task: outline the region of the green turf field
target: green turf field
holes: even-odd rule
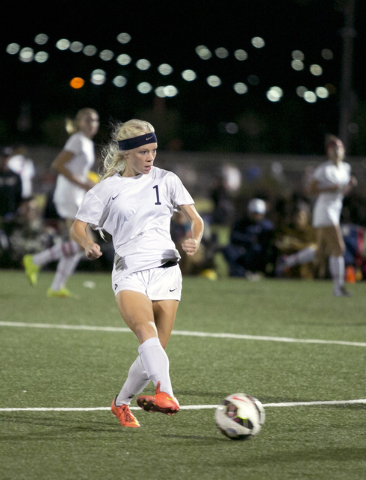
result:
[[[0,360],[1,364],[0,413],[0,479],[54,480],[65,479],[232,479],[310,479],[366,479],[366,404],[266,407],[266,422],[260,434],[248,442],[234,442],[227,439],[216,428],[213,416],[215,409],[183,410],[173,417],[134,411],[143,428],[134,430],[122,429],[116,419],[107,408],[122,385],[130,365],[137,355],[137,341],[132,333],[95,329],[49,328],[54,325],[109,327],[126,327],[119,316],[107,274],[77,273],[67,285],[78,297],[71,299],[47,299],[45,295],[53,273],[42,273],[37,289],[29,287],[22,272],[0,271]],[[185,278],[182,299],[175,327],[176,333],[186,331],[185,335],[172,335],[168,348],[174,392],[182,406],[216,405],[228,394],[243,392],[254,395],[264,404],[366,399],[366,282],[350,285],[353,298],[333,298],[330,282],[266,280],[253,282],[231,279],[213,281],[197,278]],[[107,409],[87,411],[3,411],[7,408],[98,408]],[[4,322],[35,324],[47,324],[48,328],[5,326]],[[274,340],[268,337],[284,337],[288,339],[327,340],[325,343]],[[198,335],[193,332],[234,334],[233,338]],[[88,281],[96,282],[94,290],[83,285]]]

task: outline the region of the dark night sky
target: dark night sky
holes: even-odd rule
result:
[[[181,139],[185,150],[220,149],[243,151],[270,151],[274,153],[312,153],[321,150],[324,132],[338,131],[342,44],[340,31],[344,24],[343,14],[336,7],[342,1],[328,0],[251,0],[219,2],[209,0],[192,2],[139,1],[72,1],[15,3],[5,0],[4,5],[7,13],[2,20],[0,54],[1,69],[0,84],[0,143],[9,143],[7,139],[45,144],[44,122],[55,116],[74,115],[79,108],[93,105],[99,112],[105,129],[111,119],[123,120],[158,109],[163,120],[174,123],[170,134]],[[356,29],[353,85],[360,104],[366,101],[365,76],[360,67],[363,62],[366,42],[364,30],[365,8],[361,0],[356,0]],[[20,62],[17,55],[6,54],[6,46],[11,42],[49,52],[49,60],[42,64]],[[326,84],[335,85],[335,95],[310,105],[296,95],[296,87],[303,84],[310,90]],[[135,89],[140,81],[147,81],[155,87],[173,83],[178,89],[179,95],[157,103],[153,92],[143,95]],[[96,45],[99,53],[92,57],[69,51],[60,51],[54,46],[60,38]],[[206,45],[212,52],[219,47],[226,47],[231,55],[225,59],[213,58],[204,61],[195,52],[196,45]],[[29,106],[32,123],[30,131],[20,133],[16,126],[22,106]],[[291,52],[297,48],[305,53],[305,69],[298,73],[291,68]],[[89,82],[90,74],[97,67],[107,72],[107,82],[99,87]],[[266,97],[268,87],[279,85],[285,93],[280,102],[270,103]],[[225,122],[237,122],[240,131],[234,136],[219,130]],[[84,78],[87,84],[80,90],[72,90],[68,83],[75,75]],[[195,70],[198,77],[194,82],[184,82],[180,73],[187,68]],[[141,58],[147,58],[153,65],[145,72],[137,70],[134,63]],[[114,60],[122,52],[133,57],[130,65],[122,67]],[[175,70],[167,77],[158,74],[157,66],[168,62]],[[223,84],[216,88],[209,87],[205,79],[210,75],[219,75]],[[116,56],[107,63],[97,56],[102,49],[111,49]],[[248,60],[239,63],[232,53],[240,47],[248,52]],[[116,88],[111,81],[117,75],[123,75],[129,80],[124,88]],[[247,94],[239,95],[232,88],[235,82],[245,82],[249,88]],[[309,73],[309,66],[315,62],[323,67],[323,75],[317,78]],[[46,33],[50,39],[45,46],[37,46],[33,40],[38,33]],[[255,49],[250,42],[254,36],[262,36],[266,43],[263,49]],[[120,32],[128,32],[133,39],[123,46],[115,39]],[[331,61],[323,59],[320,51],[325,48],[331,49],[335,55]],[[260,83],[256,87],[247,82],[250,75],[258,76]],[[357,136],[362,136],[364,126],[361,119]],[[362,149],[363,143],[355,139],[355,147]]]

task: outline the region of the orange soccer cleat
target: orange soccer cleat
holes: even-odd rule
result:
[[[116,406],[115,401],[117,397],[112,401],[111,407],[112,413],[119,419],[120,425],[125,427],[136,428],[140,427],[140,424],[131,412],[128,406],[124,404],[120,406]]]
[[[138,406],[146,411],[151,412],[160,412],[169,415],[173,415],[177,413],[180,409],[178,400],[174,397],[169,396],[167,393],[160,391],[160,382],[157,383],[155,395],[152,396],[148,395],[144,395],[137,398],[137,402]]]

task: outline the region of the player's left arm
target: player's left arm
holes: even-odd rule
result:
[[[182,243],[182,247],[185,252],[190,256],[194,255],[197,251],[199,247],[202,237],[204,229],[204,223],[201,217],[198,213],[194,205],[180,205],[179,208],[184,213],[191,223],[191,229],[192,237],[187,239]]]

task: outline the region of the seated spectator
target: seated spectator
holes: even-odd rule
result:
[[[46,248],[50,248],[55,242],[61,240],[54,229],[45,227],[42,217],[40,209],[35,198],[29,198],[26,202],[22,202],[15,217],[11,231],[9,233],[10,251],[11,261],[14,266],[20,266],[22,258],[26,254],[33,254],[42,251]]]
[[[12,220],[21,203],[22,186],[21,177],[10,169],[8,165],[10,157],[12,153],[12,149],[5,147],[0,150],[0,225],[6,223]]]
[[[21,203],[21,195],[22,187],[20,175],[10,170],[8,164],[12,151],[11,147],[0,148],[0,266],[8,268],[10,266],[10,249],[9,234],[13,226],[15,215]]]
[[[303,278],[313,278],[313,263],[315,258],[316,246],[316,231],[309,222],[309,207],[305,204],[299,204],[296,208],[293,214],[291,223],[280,228],[275,235],[275,245],[281,255],[277,263],[276,270],[276,276],[280,277],[284,276],[288,277]]]
[[[259,272],[263,273],[267,273],[267,267],[270,262],[274,227],[272,222],[265,218],[267,210],[266,204],[263,199],[255,198],[248,203],[247,212],[243,218],[236,221],[232,229],[230,239],[230,244],[223,248],[222,251],[229,266],[229,275],[236,277],[245,277],[250,278],[251,274]]]
[[[9,159],[8,164],[8,168],[19,175],[20,175],[22,183],[22,199],[25,200],[31,199],[33,192],[33,179],[35,175],[35,167],[33,161],[27,157],[27,152],[26,148],[22,146],[18,146],[18,147],[14,149]]]

